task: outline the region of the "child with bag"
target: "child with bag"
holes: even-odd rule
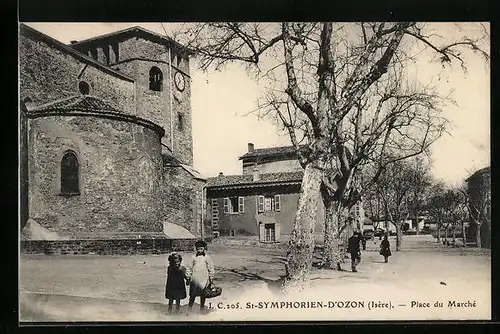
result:
[[[202,240],[198,240],[195,244],[196,253],[194,255],[187,270],[190,281],[188,310],[191,311],[196,297],[200,297],[200,310],[202,313],[206,313],[205,304],[206,297],[213,297],[208,294],[210,294],[214,272],[213,262],[208,254],[206,254],[207,248],[206,242]]]
[[[182,261],[181,255],[177,253],[172,253],[168,258],[169,264],[167,272],[167,278],[166,285],[165,298],[169,300],[168,307],[168,313],[171,313],[174,300],[176,304],[176,312],[179,313],[180,309],[180,300],[187,298],[185,282],[187,278],[186,268],[181,265]]]

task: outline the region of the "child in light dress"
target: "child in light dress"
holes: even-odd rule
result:
[[[213,263],[210,257],[206,252],[207,250],[207,246],[206,242],[202,240],[198,240],[195,244],[196,251],[187,267],[187,275],[190,280],[189,297],[188,310],[191,311],[195,301],[196,297],[200,297],[200,310],[202,313],[206,313],[205,304],[206,297],[204,297],[203,292],[213,282],[214,268]]]

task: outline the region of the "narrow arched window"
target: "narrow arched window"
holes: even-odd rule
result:
[[[75,153],[71,151],[67,151],[64,155],[61,161],[61,193],[65,195],[79,195],[79,165],[77,157]]]
[[[149,89],[155,91],[160,91],[162,90],[163,76],[162,71],[157,67],[155,66],[150,69],[149,76]]]

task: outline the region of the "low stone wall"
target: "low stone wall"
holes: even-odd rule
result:
[[[193,249],[195,240],[187,239],[136,239],[91,240],[21,240],[21,254],[28,254],[66,255],[73,254],[106,255],[136,255],[163,254],[175,251],[190,251]]]
[[[223,236],[222,237],[214,238],[212,240],[212,244],[216,245],[235,246],[256,246],[266,248],[282,248],[287,246],[287,242],[268,243],[260,242],[258,238],[254,236],[250,237],[240,237],[236,238]]]

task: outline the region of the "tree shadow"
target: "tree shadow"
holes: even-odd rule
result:
[[[230,272],[235,274],[238,275],[243,278],[243,281],[250,280],[257,281],[261,281],[265,283],[270,290],[276,292],[281,291],[285,279],[285,275],[281,275],[278,279],[274,280],[266,278],[258,274],[250,272],[239,271],[238,269],[229,269]],[[241,269],[246,270],[245,266]]]

